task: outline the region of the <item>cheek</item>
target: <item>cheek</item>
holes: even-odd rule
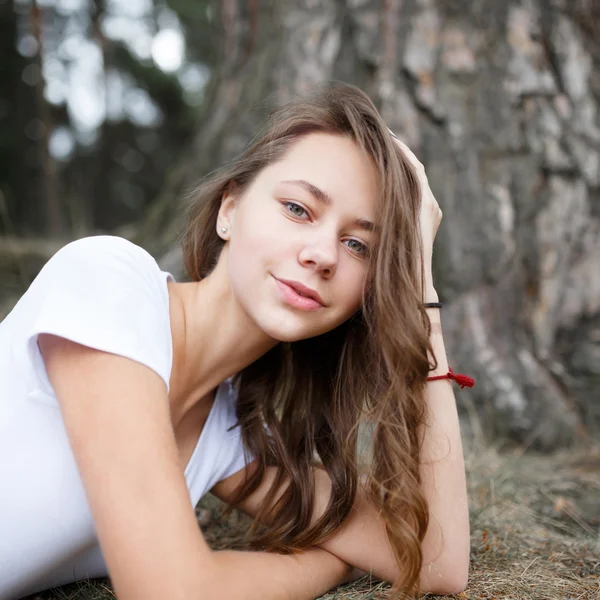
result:
[[[252,252],[264,251],[265,247],[272,247],[276,240],[276,233],[280,226],[273,208],[268,201],[260,201],[253,198],[247,198],[242,201],[235,218],[233,235],[231,241],[232,245],[241,251]]]
[[[351,291],[350,295],[352,300],[349,304],[351,304],[351,314],[353,314],[362,306],[363,293],[366,277],[361,273],[356,279]]]
[[[274,259],[278,253],[273,250],[279,246],[275,234],[277,229],[272,221],[272,216],[262,211],[255,211],[250,219],[249,215],[241,214],[241,218],[236,218],[233,234],[229,242],[229,251],[228,264],[231,281],[236,292],[241,293],[242,297],[257,292],[257,285],[263,281],[269,271]]]
[[[346,269],[340,268],[336,274],[336,297],[344,318],[348,318],[360,309],[362,305],[364,287],[366,284],[367,272],[365,268],[353,262],[349,265],[346,265]]]
[[[264,220],[251,222],[246,224],[242,227],[236,229],[230,241],[230,261],[237,271],[246,269],[255,273],[257,268],[264,267],[265,263],[269,261],[269,257],[280,253],[273,250],[278,248],[277,238],[272,234],[275,228],[270,226],[268,222]]]
[[[236,270],[246,268],[256,274],[257,270],[268,270],[281,268],[281,262],[286,261],[293,257],[298,249],[294,241],[298,232],[282,214],[279,206],[274,199],[258,199],[253,197],[244,199],[238,210],[235,218],[233,234],[230,242],[232,258],[236,266]]]

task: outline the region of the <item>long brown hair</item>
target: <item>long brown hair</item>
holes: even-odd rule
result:
[[[352,318],[326,334],[293,343],[281,343],[236,375],[237,415],[244,445],[256,458],[257,468],[237,491],[235,505],[250,495],[258,486],[268,465],[278,465],[278,474],[256,521],[270,524],[267,528],[253,528],[253,546],[288,553],[321,543],[335,532],[352,508],[363,473],[369,500],[380,510],[403,577],[394,586],[408,592],[416,590],[423,558],[421,546],[428,524],[428,507],[420,486],[419,461],[421,438],[419,433],[426,418],[424,387],[429,368],[429,323],[422,306],[421,244],[419,230],[420,188],[414,169],[393,141],[386,126],[369,97],[356,86],[335,82],[313,89],[310,95],[285,104],[272,113],[264,130],[236,160],[208,176],[193,193],[187,211],[187,227],[182,237],[184,261],[191,279],[197,281],[208,275],[216,264],[224,242],[216,233],[216,221],[222,196],[232,182],[241,196],[262,169],[280,159],[294,141],[315,131],[349,137],[371,157],[379,176],[377,225],[361,309]],[[326,470],[332,482],[330,501],[322,517],[312,525],[315,465]],[[359,468],[359,443],[365,424],[371,433],[370,459],[365,474]]]

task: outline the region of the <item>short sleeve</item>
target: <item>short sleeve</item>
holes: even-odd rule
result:
[[[122,238],[114,236],[92,236],[69,243],[56,253],[45,265],[27,291],[28,299],[33,305],[31,324],[27,339],[29,353],[38,353],[37,336],[41,333],[53,334],[92,348],[126,357],[148,366],[162,378],[168,389],[172,362],[172,343],[170,325],[168,292],[165,282],[165,275],[150,254],[140,247]],[[38,369],[41,386],[51,389],[44,369]]]

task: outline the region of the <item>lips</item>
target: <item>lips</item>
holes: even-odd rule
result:
[[[301,311],[318,311],[324,308],[325,304],[319,294],[314,290],[297,281],[289,280],[282,280],[272,277],[279,291],[279,297],[282,302],[293,309]]]
[[[279,279],[277,280],[281,282],[293,289],[299,295],[304,297],[309,298],[319,303],[320,305],[325,306],[325,304],[323,300],[316,290],[308,287],[299,282],[291,280]]]

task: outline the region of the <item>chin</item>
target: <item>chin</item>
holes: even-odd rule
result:
[[[334,329],[336,326],[315,328],[315,327],[310,328],[298,324],[295,326],[292,324],[280,324],[274,325],[272,323],[263,327],[263,331],[268,335],[279,342],[295,342],[316,337]]]
[[[295,342],[313,337],[318,334],[303,332],[297,330],[289,329],[275,328],[271,330],[265,330],[265,333],[274,339],[278,342]]]
[[[340,315],[327,314],[319,315],[314,312],[303,312],[290,310],[285,307],[271,307],[261,306],[258,311],[253,311],[251,305],[247,311],[257,326],[269,337],[279,342],[295,342],[312,338],[328,332],[339,326],[345,319],[340,319]]]

